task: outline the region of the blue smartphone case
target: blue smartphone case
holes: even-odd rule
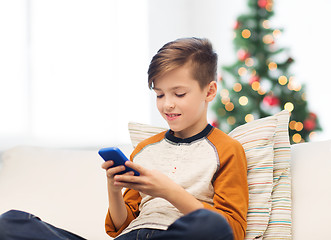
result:
[[[120,149],[116,147],[110,147],[108,148],[103,148],[98,151],[99,155],[106,161],[111,160],[115,163],[114,164],[112,167],[120,166],[121,165],[125,165],[125,161],[129,161]],[[131,168],[125,166],[126,169],[124,171],[117,173],[119,174],[123,174],[130,171],[133,171],[135,176],[139,176],[141,174],[135,170]]]

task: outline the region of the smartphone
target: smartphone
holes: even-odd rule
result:
[[[127,158],[119,148],[115,147],[111,147],[107,148],[104,148],[100,149],[98,153],[105,161],[111,160],[115,163],[114,164],[112,167],[123,165],[127,168],[123,171],[116,174],[123,174],[130,171],[133,171],[135,176],[139,176],[140,174],[139,172],[133,169],[126,166],[125,166],[125,162],[130,160],[127,159]]]

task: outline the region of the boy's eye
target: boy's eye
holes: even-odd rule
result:
[[[187,94],[185,93],[181,93],[183,94],[176,94],[177,97],[183,97]]]
[[[156,98],[161,98],[165,95],[162,94],[160,94],[156,96],[158,97]]]

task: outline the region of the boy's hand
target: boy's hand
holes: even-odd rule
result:
[[[143,193],[155,197],[159,197],[164,199],[168,201],[176,207],[180,211],[184,214],[187,214],[198,209],[203,208],[203,204],[190,194],[183,188],[177,184],[164,174],[156,170],[152,170],[146,169],[141,166],[130,161],[126,161],[125,165],[139,172],[141,176],[134,176],[132,171],[130,175],[128,174],[118,175],[114,176],[114,186],[121,188],[126,187]]]
[[[151,196],[156,197],[166,198],[167,194],[170,191],[175,188],[180,188],[180,186],[178,185],[165,175],[160,172],[156,170],[150,170],[130,161],[126,161],[125,165],[139,172],[141,176],[136,176],[131,172],[133,174],[127,175],[129,174],[118,175],[114,176],[114,184],[116,187],[123,188],[123,187],[133,189],[143,193]]]
[[[109,191],[114,192],[121,192],[123,187],[116,185],[115,186],[115,182],[114,178],[116,174],[120,172],[125,170],[125,167],[123,166],[112,167],[114,163],[114,162],[110,160],[111,161],[106,161],[102,164],[102,168],[106,170],[107,180],[109,188]],[[129,172],[122,175],[124,175],[130,176],[135,174],[133,172]]]

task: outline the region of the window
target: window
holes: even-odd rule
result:
[[[83,147],[116,144],[128,142],[127,125],[128,121],[149,122],[149,91],[147,87],[148,48],[147,19],[147,3],[143,1],[114,1],[102,0],[96,1],[63,0],[59,1],[1,1],[1,23],[0,27],[2,34],[0,45],[1,52],[0,61],[2,69],[0,73],[0,104],[1,108],[0,141],[3,148],[18,144],[34,144],[52,146]]]

